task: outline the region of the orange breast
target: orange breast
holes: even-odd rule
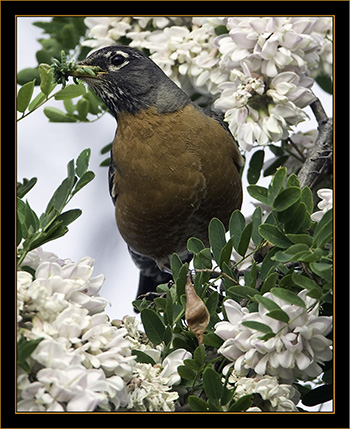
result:
[[[116,221],[121,234],[125,240],[133,249],[162,263],[174,252],[184,251],[189,237],[195,236],[207,243],[207,229],[210,219],[216,216],[227,226],[231,213],[241,206],[242,198],[241,183],[236,163],[241,163],[241,157],[231,136],[213,119],[208,117],[191,105],[177,112],[159,115],[153,107],[134,116],[123,113],[118,119],[118,127],[113,146],[113,159],[118,168],[115,178],[115,187],[118,194],[116,205]]]

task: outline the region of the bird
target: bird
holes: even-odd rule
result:
[[[222,221],[227,231],[230,217],[233,211],[242,207],[242,186],[240,174],[243,160],[236,142],[219,113],[199,106],[143,52],[131,47],[113,45],[96,50],[76,65],[80,67],[98,67],[99,73],[87,73],[80,76],[104,103],[117,121],[117,127],[112,145],[109,172],[109,190],[114,206],[117,226],[140,273],[137,297],[156,290],[156,286],[171,281],[170,258],[173,253],[177,253],[184,263],[193,257],[187,249],[187,242],[190,237],[196,237],[209,247],[208,228],[210,220],[215,217]]]

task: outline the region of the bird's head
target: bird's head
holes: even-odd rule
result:
[[[93,76],[86,74],[78,77],[86,82],[108,107],[116,118],[120,112],[126,111],[133,114],[150,107],[156,107],[159,113],[169,113],[180,109],[191,102],[188,96],[150,59],[144,54],[136,49],[123,46],[110,46],[95,51],[84,60],[78,63],[77,66],[98,66],[102,71]]]

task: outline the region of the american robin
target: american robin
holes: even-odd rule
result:
[[[175,251],[184,260],[191,260],[186,248],[187,240],[194,235],[208,245],[208,224],[213,217],[218,217],[227,228],[231,213],[242,205],[242,189],[239,171],[242,164],[242,159],[236,144],[227,127],[215,112],[204,110],[192,102],[188,96],[146,55],[135,49],[123,46],[111,46],[92,52],[79,66],[99,66],[102,71],[95,76],[88,75],[81,77],[103,101],[117,121],[117,129],[113,143],[109,173],[109,189],[114,203],[117,225],[122,236],[128,245],[133,260],[140,269],[140,279],[138,295],[155,290],[156,285],[170,280],[170,257]]]

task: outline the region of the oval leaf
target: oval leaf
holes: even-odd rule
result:
[[[50,121],[51,122],[58,122],[56,123],[63,122],[76,122],[77,120],[73,117],[70,116],[63,112],[59,109],[54,107],[45,107],[43,111]]]
[[[220,255],[222,250],[226,243],[225,234],[225,228],[221,221],[217,218],[213,218],[210,222],[209,227],[209,239],[215,261],[220,265]]]
[[[272,329],[269,326],[259,322],[253,321],[245,321],[241,323],[243,324],[242,325],[247,327],[258,331],[267,334],[273,333]]]
[[[199,239],[194,237],[190,237],[187,243],[187,248],[190,252],[194,254],[197,254],[206,247],[204,245],[203,242]]]
[[[35,79],[31,81],[22,86],[18,92],[17,101],[17,111],[24,113],[28,106],[32,97],[33,92],[35,83]]]
[[[77,85],[73,84],[67,86],[63,89],[62,89],[55,94],[55,100],[58,100],[71,99],[79,96],[85,94],[86,90],[84,84],[81,84]]]
[[[279,298],[293,305],[295,305],[299,307],[305,308],[305,302],[298,296],[293,292],[284,288],[276,287],[270,290],[271,293],[278,298]]]
[[[208,398],[212,400],[216,400],[220,399],[223,393],[223,386],[221,382],[221,378],[220,375],[211,367],[209,366],[204,370],[203,375],[203,384],[205,392]]]
[[[264,224],[259,226],[258,231],[259,229],[259,233],[262,237],[276,246],[281,248],[285,248],[289,247],[292,243],[284,234],[280,232],[276,226],[269,224]]]
[[[141,320],[147,336],[151,342],[155,345],[160,344],[163,340],[164,335],[165,331],[165,326],[159,315],[152,310],[147,308],[146,308],[141,311]]]
[[[276,320],[280,321],[284,323],[288,323],[289,321],[289,317],[287,313],[280,309],[271,310],[271,311],[265,315],[268,317],[270,317]]]
[[[283,211],[287,209],[299,200],[301,193],[300,188],[296,187],[289,187],[285,189],[284,189],[276,198],[273,205],[276,212],[277,211],[278,212]]]
[[[250,161],[249,168],[247,174],[248,182],[250,185],[255,184],[258,180],[260,176],[261,170],[263,166],[265,153],[264,150],[257,150],[252,156]]]

